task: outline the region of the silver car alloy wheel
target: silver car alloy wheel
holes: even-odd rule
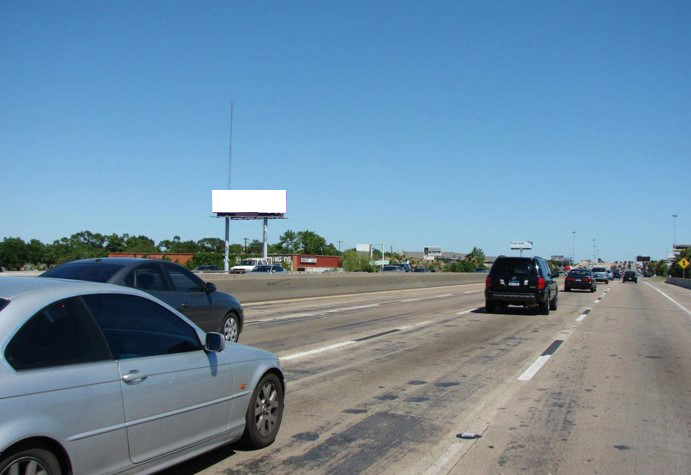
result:
[[[279,409],[278,396],[278,392],[273,382],[270,381],[265,383],[257,395],[255,402],[255,410],[254,412],[257,430],[261,435],[265,437],[271,434],[276,426]]]
[[[40,461],[32,457],[21,457],[14,461],[2,471],[1,475],[48,475],[49,473]]]
[[[238,340],[238,326],[236,318],[233,316],[228,316],[224,323],[223,332],[226,341],[232,341],[234,342]]]

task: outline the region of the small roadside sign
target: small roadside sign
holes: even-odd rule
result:
[[[688,260],[686,258],[682,258],[679,262],[679,264],[682,269],[686,269],[689,265],[690,264]]]

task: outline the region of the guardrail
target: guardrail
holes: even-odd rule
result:
[[[691,289],[691,279],[687,279],[671,277],[668,277],[665,282],[674,285]]]
[[[316,274],[260,275],[198,274],[202,279],[214,283],[219,290],[233,295],[243,304],[256,302],[363,293],[371,292],[446,286],[484,282],[486,273],[394,273],[390,274],[346,273],[335,273],[331,274]]]

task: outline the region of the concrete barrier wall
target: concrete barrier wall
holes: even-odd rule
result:
[[[691,289],[691,279],[687,279],[670,277],[664,282],[671,284]]]
[[[359,293],[457,285],[461,284],[482,283],[485,279],[486,273],[393,273],[389,274],[347,273],[319,274],[258,275],[244,274],[239,275],[227,274],[210,274],[198,274],[202,279],[215,284],[219,290],[235,296],[242,304],[255,302]]]
[[[242,304],[265,301],[315,297],[382,291],[446,286],[484,282],[487,273],[335,273],[313,274],[288,274],[284,275],[268,274],[224,274],[205,273],[197,275],[204,280],[215,284],[219,290],[235,296]],[[0,276],[21,275],[39,275],[41,272],[27,272],[2,272]]]

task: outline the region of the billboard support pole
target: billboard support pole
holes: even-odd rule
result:
[[[225,231],[224,254],[224,272],[229,272],[229,247],[230,219],[229,217],[225,217]]]
[[[265,260],[268,256],[268,218],[264,217],[263,220],[263,257]]]

